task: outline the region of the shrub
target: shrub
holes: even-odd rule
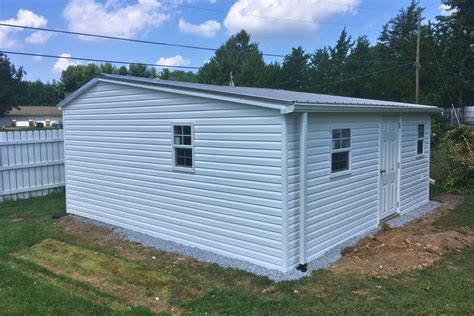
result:
[[[459,125],[460,126],[448,132],[446,136],[446,176],[444,180],[444,184],[449,190],[466,191],[474,191],[474,126]]]

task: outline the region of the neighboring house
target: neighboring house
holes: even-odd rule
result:
[[[62,111],[54,106],[22,106],[18,108],[19,109],[14,108],[7,112],[2,116],[0,118],[0,125],[7,127],[23,127],[34,126],[38,122],[44,123],[44,126],[49,127],[52,122],[56,122],[62,120]]]
[[[429,106],[267,89],[219,86],[108,75],[99,75],[59,104],[64,111],[67,212],[94,219],[183,244],[197,247],[282,271],[305,268],[304,264],[345,240],[376,228],[384,218],[411,211],[429,201],[430,114],[440,109]]]

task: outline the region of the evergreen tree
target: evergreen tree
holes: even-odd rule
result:
[[[365,36],[361,36],[356,39],[354,47],[349,54],[343,67],[343,73],[346,78],[354,78],[374,71],[373,63],[369,61],[375,58],[372,54],[372,50],[368,38]],[[367,97],[370,93],[370,80],[366,80],[350,80],[343,83],[344,94],[354,97]]]
[[[136,77],[146,77],[144,78],[150,77],[150,74],[148,66],[141,64],[130,64],[128,68],[128,75]]]
[[[23,106],[55,106],[64,98],[64,94],[61,87],[54,79],[52,83],[44,83],[39,80],[34,81],[22,81],[22,91],[19,97],[19,104]]]
[[[196,74],[190,71],[184,71],[180,70],[170,71],[169,68],[163,68],[159,75],[158,76],[159,79],[166,80],[170,80],[188,82],[198,82],[198,79]]]
[[[280,88],[292,90],[302,90],[307,87],[308,83],[309,62],[310,54],[305,53],[305,52],[301,46],[297,47],[298,48],[293,48],[291,53],[285,56],[281,69],[281,79]]]
[[[326,84],[331,80],[331,66],[330,53],[328,48],[324,47],[325,48],[318,49],[311,55],[308,74],[309,80],[308,92],[329,93],[328,89],[332,88]]]
[[[103,63],[99,65],[99,72],[102,73],[111,74],[116,73],[116,68],[110,63]]]
[[[250,35],[243,30],[232,36],[222,45],[217,49],[214,56],[206,63],[202,67],[197,74],[200,82],[221,85],[228,85],[230,81],[230,76],[231,72],[235,83],[239,85],[252,86],[259,86],[265,67],[261,52],[259,51],[258,44],[254,42],[250,42]]]
[[[22,82],[23,77],[25,73],[22,67],[16,68],[10,61],[8,57],[4,54],[0,52],[0,115],[1,115],[12,108],[22,104],[19,104],[21,94]]]
[[[351,37],[348,34],[345,27],[344,27],[334,47],[329,49],[330,56],[331,62],[329,70],[330,70],[328,79],[331,82],[336,82],[349,77],[344,72],[345,68],[344,67],[346,64],[348,55],[354,44]],[[341,94],[345,93],[344,89],[346,83],[337,83],[326,86],[331,93],[336,94]]]
[[[117,70],[117,74],[122,75],[126,75],[124,76],[128,75],[128,70],[126,66],[122,66]]]
[[[281,69],[281,64],[277,62],[273,62],[266,65],[265,66],[263,72],[263,77],[261,81],[262,85],[262,87],[273,88],[278,88],[282,86]]]
[[[465,0],[445,0],[444,3],[451,7],[451,15],[437,17],[437,21],[435,34],[436,42],[434,43],[436,55],[442,72],[449,89],[451,93],[446,92],[442,93],[441,100],[446,107],[453,102],[455,106],[473,105],[474,103],[474,42],[474,2]],[[441,73],[438,73],[438,77],[441,77]]]

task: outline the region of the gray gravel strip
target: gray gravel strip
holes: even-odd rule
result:
[[[193,257],[202,262],[214,263],[226,268],[241,269],[261,276],[265,276],[276,282],[292,280],[296,280],[310,275],[311,271],[321,269],[327,268],[341,258],[341,252],[344,248],[355,245],[362,238],[376,234],[379,229],[373,229],[359,235],[351,238],[340,244],[332,248],[317,258],[308,263],[308,271],[304,273],[294,270],[286,273],[256,265],[243,260],[232,258],[209,251],[189,246],[182,245],[175,242],[169,241],[98,221],[77,216],[74,216],[84,222],[103,227],[111,228],[115,232],[127,240],[139,243],[149,247],[164,251]],[[411,212],[402,215],[387,222],[394,227],[400,227],[411,221],[431,212],[440,205],[436,202],[430,202]]]
[[[422,217],[425,215],[430,213],[440,206],[440,203],[435,201],[430,201],[424,205],[410,212],[401,215],[387,221],[387,225],[388,224],[392,227],[401,227],[412,221]]]

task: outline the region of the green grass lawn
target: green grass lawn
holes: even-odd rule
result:
[[[160,311],[165,313],[216,314],[383,314],[474,314],[474,249],[468,248],[459,253],[448,254],[443,261],[425,270],[409,272],[390,278],[369,278],[336,275],[326,271],[316,271],[306,279],[276,284],[263,277],[257,277],[248,273],[202,263],[175,255],[166,254],[114,240],[102,243],[89,234],[82,236],[64,230],[51,217],[52,213],[64,210],[64,194],[54,194],[44,197],[14,202],[8,201],[0,204],[0,314],[11,315],[80,315],[84,314],[101,315],[145,315]],[[439,219],[435,224],[440,227],[474,227],[474,195],[468,195],[460,208]],[[150,260],[152,254],[157,260]]]

